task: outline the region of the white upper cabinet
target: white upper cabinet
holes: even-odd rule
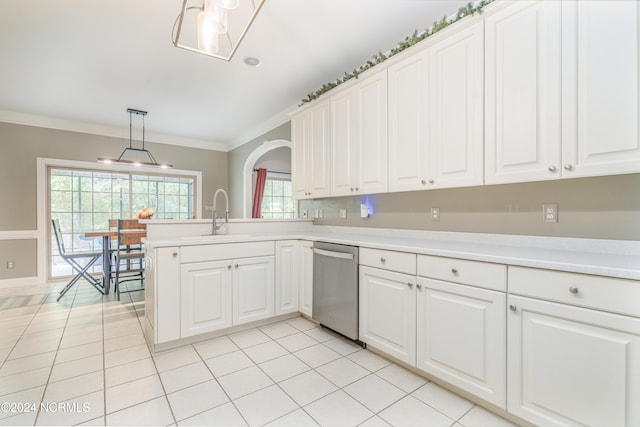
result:
[[[512,4],[507,8],[486,17],[485,24],[485,71],[485,148],[486,152],[485,183],[489,184],[556,179],[561,177],[560,86],[560,1],[519,1]]]
[[[388,158],[389,178],[389,191],[405,191],[426,189],[428,174],[428,101],[427,95],[428,75],[428,52],[421,51],[389,67],[388,71],[389,133],[389,154]]]
[[[330,100],[331,122],[331,150],[332,156],[331,195],[336,196],[387,192],[387,70],[383,70],[367,77],[350,88],[335,95]]]
[[[329,180],[330,176],[329,137],[329,106],[328,101],[323,101],[294,116],[291,121],[292,129],[292,176],[294,197],[300,199],[330,196],[330,189]]]
[[[640,145],[639,118],[640,92],[638,76],[640,64],[640,25],[640,3],[636,1],[562,1],[563,73],[563,133],[563,176],[571,177],[616,174],[640,171]]]
[[[478,22],[460,31],[449,35],[429,48],[430,61],[429,86],[429,128],[430,132],[429,145],[430,166],[429,171],[429,188],[436,188],[483,185],[483,67],[484,63],[483,22]]]

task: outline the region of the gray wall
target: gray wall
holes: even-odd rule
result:
[[[36,157],[42,157],[95,162],[98,156],[109,157],[117,156],[128,144],[128,140],[67,131],[4,123],[0,123],[0,199],[6,204],[4,209],[0,209],[0,231],[23,230],[35,230],[37,226],[36,219]],[[148,142],[144,144],[159,161],[169,161],[177,169],[202,171],[202,183],[203,195],[212,194],[216,188],[228,188],[227,175],[227,153]],[[35,276],[35,241],[0,240],[0,275],[0,279]],[[11,256],[16,262],[16,270],[7,270],[5,256]],[[211,212],[207,212],[202,214],[211,218]]]
[[[228,167],[229,175],[228,179],[229,185],[230,209],[230,217],[235,218],[241,218],[243,215],[243,173],[244,165],[249,155],[265,141],[270,140],[282,139],[291,141],[291,134],[290,121],[232,150],[228,154]]]
[[[299,209],[308,211],[310,219],[317,209],[324,209],[324,218],[315,220],[314,224],[428,230],[493,233],[566,237],[640,240],[640,174],[624,175],[490,186],[344,197],[300,202]],[[559,203],[559,223],[542,223],[542,204]],[[373,212],[369,219],[364,220],[359,217],[359,203],[368,203]],[[430,207],[440,207],[440,222],[430,222]],[[338,218],[339,209],[347,209],[349,217],[345,220]]]

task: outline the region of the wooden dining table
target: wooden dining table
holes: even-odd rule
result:
[[[111,242],[117,239],[118,235],[118,230],[106,230],[104,231],[93,231],[84,233],[84,237],[91,238],[102,237],[102,274],[104,294],[108,295],[110,290],[111,272]],[[120,232],[135,235],[140,235],[140,237],[146,237],[146,231],[134,230],[123,230]]]

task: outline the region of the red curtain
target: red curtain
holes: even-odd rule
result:
[[[261,207],[263,199],[265,185],[266,181],[267,173],[267,169],[263,168],[257,169],[257,177],[253,202],[252,218],[261,218]]]

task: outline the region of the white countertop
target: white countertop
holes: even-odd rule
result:
[[[310,225],[289,231],[258,231],[244,232],[240,229],[230,234],[214,236],[193,236],[153,239],[145,241],[149,248],[259,241],[297,239],[328,242],[381,249],[449,257],[519,266],[540,268],[629,279],[640,280],[640,242],[634,241],[565,238],[469,233],[464,233],[346,227],[314,226]]]

